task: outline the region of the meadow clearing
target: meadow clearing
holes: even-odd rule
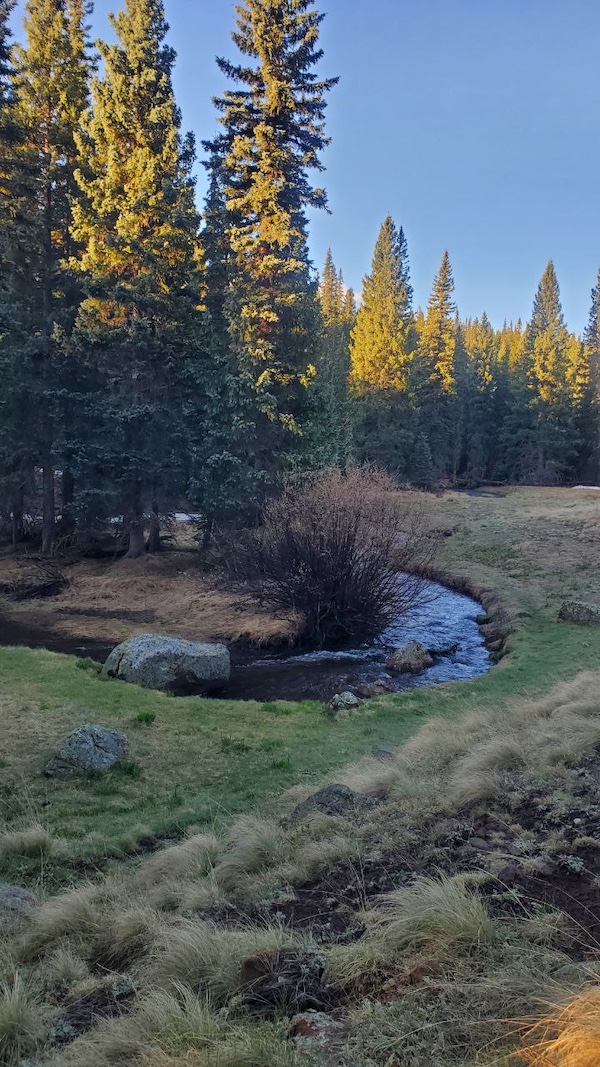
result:
[[[442,534],[439,567],[484,596],[509,632],[500,663],[476,681],[377,697],[346,717],[330,720],[317,702],[242,702],[171,697],[99,678],[93,662],[15,646],[0,650],[2,737],[0,776],[0,879],[32,889],[45,903],[5,938],[2,959],[4,994],[0,1004],[0,1048],[8,1064],[39,1052],[34,1063],[230,1066],[303,1063],[422,1067],[519,1062],[590,1065],[596,1060],[551,1059],[557,1028],[535,1030],[536,1054],[523,1051],[523,1032],[535,1025],[542,1003],[584,990],[590,1004],[600,926],[595,905],[599,867],[600,629],[557,622],[563,599],[600,602],[600,495],[594,490],[514,488],[431,496],[429,521]],[[103,777],[52,783],[40,774],[56,740],[84,721],[123,728],[132,743],[132,761]],[[319,816],[288,825],[280,819],[325,782],[340,782],[372,799],[374,806],[346,817]],[[336,1026],[324,1045],[288,1041],[289,1016],[309,1005],[325,1012]]]

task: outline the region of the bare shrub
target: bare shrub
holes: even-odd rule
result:
[[[263,602],[274,608],[296,613],[302,621],[301,639],[320,646],[376,637],[399,616],[407,612],[422,597],[424,585],[421,575],[434,559],[435,541],[427,535],[427,524],[423,506],[414,495],[402,494],[392,477],[374,468],[362,467],[347,471],[329,470],[288,485],[279,497],[265,505],[262,527],[233,553],[232,571]]]

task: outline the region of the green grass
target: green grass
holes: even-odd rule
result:
[[[600,628],[578,627],[554,622],[561,595],[600,595],[594,556],[577,537],[582,518],[577,509],[565,519],[569,491],[516,490],[507,497],[476,499],[449,494],[433,505],[442,520],[457,523],[457,533],[443,544],[448,567],[468,573],[504,594],[516,615],[511,654],[499,666],[474,682],[419,689],[370,701],[360,712],[332,722],[318,703],[244,702],[171,697],[99,677],[91,663],[46,652],[19,648],[0,648],[2,746],[0,766],[0,832],[42,825],[57,843],[40,857],[12,853],[0,859],[0,879],[31,883],[42,881],[48,890],[81,876],[81,860],[91,864],[111,854],[133,852],[138,842],[156,836],[177,837],[190,826],[218,829],[239,813],[257,809],[277,815],[280,794],[291,786],[335,778],[336,771],[376,746],[400,744],[414,732],[426,716],[450,715],[502,705],[519,696],[535,695],[587,668],[596,669],[600,660]],[[44,779],[42,770],[57,741],[84,722],[123,729],[131,742],[131,763],[109,775],[63,783]]]

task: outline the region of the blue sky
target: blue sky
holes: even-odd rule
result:
[[[328,244],[348,283],[360,289],[381,221],[390,213],[407,234],[416,303],[425,304],[445,247],[449,249],[456,280],[458,305],[462,316],[479,314],[485,309],[494,323],[529,316],[536,285],[550,256],[556,263],[566,318],[574,330],[584,328],[600,256],[600,138],[597,133],[600,108],[600,3],[596,0],[369,0],[317,0],[317,7],[327,12],[322,34],[324,75],[340,75],[340,83],[331,95],[327,121],[332,143],[325,156],[331,215],[311,219],[311,250],[316,265],[321,267]],[[236,54],[229,36],[233,23],[233,0],[166,0],[171,42],[178,52],[175,85],[185,124],[202,140],[215,129],[211,97],[222,85],[213,57]],[[94,33],[107,34],[107,15],[121,0],[95,0]]]

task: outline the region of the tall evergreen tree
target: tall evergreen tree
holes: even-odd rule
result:
[[[591,292],[591,306],[587,325],[584,334],[584,351],[589,373],[589,381],[587,397],[587,418],[583,441],[584,449],[580,465],[586,477],[591,478],[595,484],[600,484],[600,269],[597,275],[596,283]]]
[[[173,50],[164,42],[168,31],[162,0],[126,0],[124,9],[111,19],[117,43],[100,45],[104,74],[93,83],[93,109],[77,142],[84,161],[76,177],[82,194],[74,210],[73,237],[83,250],[72,266],[83,274],[88,292],[77,319],[76,341],[86,355],[96,382],[104,385],[104,397],[99,403],[96,391],[88,395],[90,419],[99,425],[96,439],[88,450],[86,479],[93,491],[89,502],[98,501],[105,514],[117,510],[126,516],[130,556],[144,552],[143,514],[149,506],[153,517],[149,547],[158,548],[158,514],[173,494],[181,493],[188,472],[181,468],[187,454],[182,417],[187,366],[197,358],[199,292],[198,226],[192,175],[193,139],[180,136],[180,117],[172,87]]]
[[[531,472],[536,481],[554,481],[568,472],[576,451],[575,428],[569,385],[569,335],[564,323],[558,283],[553,263],[550,260],[541,279],[535,296],[531,319],[527,329],[525,348],[525,361],[528,374],[535,431],[532,442],[534,452],[531,457]]]
[[[56,465],[62,462],[61,429],[64,423],[63,399],[66,382],[62,353],[57,341],[62,331],[70,329],[79,299],[79,292],[65,266],[65,260],[73,251],[71,236],[71,214],[79,156],[75,135],[88,104],[90,70],[92,65],[85,21],[90,9],[83,0],[26,0],[24,25],[27,43],[17,51],[20,68],[19,98],[22,120],[37,169],[37,219],[36,290],[39,296],[36,330],[36,350],[32,358],[30,387],[35,396],[35,422],[30,428],[37,452],[37,460],[43,470],[43,549],[50,552],[54,535],[55,512],[54,489]]]
[[[480,321],[471,324],[464,331],[467,358],[464,404],[465,412],[466,460],[465,473],[470,484],[477,484],[491,474],[495,460],[495,444],[499,428],[496,416],[495,395],[497,384],[498,350],[498,340],[485,312]]]
[[[414,320],[406,238],[402,229],[398,230],[389,215],[383,222],[377,239],[370,273],[364,278],[361,304],[352,336],[351,373],[354,386],[360,391],[366,388],[406,390],[408,369],[414,344]]]
[[[453,436],[453,423],[456,415],[455,390],[457,339],[454,299],[454,280],[448,252],[445,250],[439,271],[434,280],[426,314],[420,332],[419,344],[415,355],[411,377],[411,386],[417,407],[420,432],[428,436],[436,477],[444,477],[452,473],[456,461],[455,440]]]
[[[247,0],[236,7],[236,29],[232,36],[246,62],[235,64],[219,58],[220,69],[235,84],[217,102],[222,130],[211,149],[221,159],[227,211],[227,235],[231,250],[226,311],[232,349],[256,427],[253,437],[246,440],[248,463],[256,472],[273,470],[273,461],[297,442],[306,410],[306,389],[313,376],[318,327],[316,295],[307,248],[307,207],[326,207],[325,192],[311,184],[308,171],[321,168],[320,152],[328,143],[324,128],[325,100],[336,79],[320,80],[313,71],[323,54],[318,48],[319,27],[324,16],[316,11],[311,0]]]
[[[354,319],[353,295],[349,303],[341,271],[336,270],[330,249],[328,251],[319,289],[319,298],[321,317],[321,329],[316,364],[317,375],[313,393],[314,410],[312,417],[311,465],[347,467],[351,446],[350,416],[348,391],[350,366],[350,333]]]
[[[28,144],[17,89],[19,77],[12,58],[10,19],[15,0],[0,0],[0,373],[2,380],[0,395],[0,484],[7,517],[11,516],[13,546],[20,537],[25,485],[32,472],[36,457],[31,436],[31,403],[29,383],[29,362],[35,347],[35,337],[38,320],[36,304],[36,289],[38,230],[36,211],[36,160]]]

